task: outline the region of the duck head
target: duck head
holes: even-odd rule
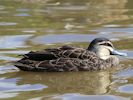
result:
[[[125,53],[119,52],[116,50],[115,49],[113,45],[109,39],[105,38],[97,38],[93,40],[90,44],[88,48],[88,50],[93,52],[97,54],[100,58],[105,60],[116,55],[123,56],[127,56],[127,54]]]

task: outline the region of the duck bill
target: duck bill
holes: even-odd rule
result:
[[[120,52],[116,50],[114,50],[110,53],[113,55],[126,56],[128,55],[125,53]]]

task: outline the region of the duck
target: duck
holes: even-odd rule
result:
[[[115,49],[114,46],[110,40],[106,38],[102,37],[98,38],[95,38],[90,44],[87,49],[72,46],[68,45],[61,46],[56,48],[47,48],[43,50],[39,51],[31,51],[26,54],[21,55],[24,56],[19,60],[14,62],[14,66],[15,66],[21,70],[25,71],[44,72],[59,72],[82,71],[94,71],[103,70],[114,67],[114,66],[118,66],[119,62],[119,60],[118,56],[127,56],[127,54],[125,53],[120,52]]]

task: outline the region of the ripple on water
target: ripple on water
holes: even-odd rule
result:
[[[32,41],[34,43],[41,44],[45,44],[60,43],[75,42],[88,42],[93,41],[91,40],[97,37],[102,37],[103,35],[99,34],[47,34],[49,35],[44,35],[33,38]],[[104,34],[105,38],[106,36],[108,37],[110,36],[108,34],[105,36]]]
[[[16,9],[16,11],[21,12],[29,12],[30,10],[31,9],[23,8],[18,8],[20,9]]]
[[[129,50],[124,50],[125,53],[127,53],[129,59],[133,59],[133,51]]]
[[[27,40],[28,39],[33,35],[13,35],[11,36],[0,36],[0,48],[3,49],[12,49],[24,47],[27,47],[25,43]]]
[[[116,28],[110,27],[112,28],[104,28],[93,30],[91,31],[102,32],[116,32],[129,33],[129,32],[132,33],[133,32],[133,28]]]
[[[12,66],[0,66],[0,74],[3,74],[12,72],[16,72],[18,69],[16,67]]]
[[[23,16],[21,17],[32,16],[30,14],[26,13],[20,13],[13,15],[16,16],[21,16],[19,17]]]
[[[117,28],[122,27],[122,25],[110,24],[108,25],[104,25],[105,28]]]
[[[81,34],[63,34],[59,35],[55,34],[47,34],[49,35],[39,36],[37,37],[32,40],[32,42],[42,44],[47,44],[60,43],[75,42],[82,42],[91,41],[92,39],[93,38],[97,35],[93,35]]]
[[[24,54],[29,52],[29,50],[25,51],[27,50],[22,51],[24,50],[13,50],[11,51],[0,51],[0,54],[18,54],[16,55],[20,54]]]
[[[133,92],[133,84],[125,84],[127,85],[120,86],[117,91],[124,93],[132,94]]]
[[[6,56],[7,55],[0,54],[0,60],[12,61],[13,60],[18,60],[18,58]]]
[[[8,79],[4,78],[1,78],[0,81],[0,91],[1,89],[0,94],[5,94],[1,96],[0,97],[1,98],[14,97],[20,93],[18,92],[27,91],[42,90],[43,89],[48,87],[44,85],[37,83],[39,84],[29,84],[19,85],[18,86],[17,81],[21,79],[22,78],[12,78]]]
[[[64,7],[66,6],[60,7],[62,6],[58,7],[57,6],[55,7],[47,7],[48,9],[53,10],[61,10],[65,11],[63,10],[70,11],[74,11],[83,10],[87,10],[89,8],[85,6],[68,6]]]
[[[45,88],[46,88],[48,87],[44,85],[37,83],[39,84],[30,84],[18,85],[17,82],[19,80],[21,80],[21,78],[12,78],[8,79],[4,78],[1,78],[0,81],[0,88],[1,92],[9,92],[24,91],[28,91],[37,90],[41,90]]]
[[[32,41],[33,43],[42,44],[47,44],[60,43],[75,42],[89,42],[93,40],[94,38],[99,37],[106,37],[112,40],[113,41],[117,41],[122,39],[119,37],[124,36],[126,37],[126,35],[125,33],[117,34],[113,34],[109,32],[106,33],[92,34],[71,34],[73,33],[69,34],[71,33],[67,34],[51,34],[43,35],[33,38]],[[133,35],[131,33],[129,34],[127,34],[127,36]]]
[[[132,35],[133,29],[133,28],[118,28],[112,27],[108,27],[106,28],[102,28],[94,30],[92,30],[90,31],[97,32],[99,33],[97,34],[106,34],[104,35],[109,34],[110,34],[111,37],[116,37],[114,38],[118,37],[131,38],[133,38],[133,33]],[[116,33],[117,33],[117,34],[116,35]],[[125,33],[126,33],[126,34],[125,35]]]
[[[18,24],[14,22],[0,22],[0,26],[14,26]]]
[[[18,93],[10,93],[0,92],[0,98],[9,98],[14,97],[18,95]]]
[[[56,99],[55,100],[57,100],[57,98],[60,98],[62,100],[130,100],[130,98],[120,97],[120,96],[106,95],[88,95],[74,94],[65,94],[63,95],[54,97],[54,99],[52,100]]]
[[[128,69],[121,70],[115,74],[114,73],[113,78],[126,79],[132,77],[133,77],[133,68],[126,68]]]
[[[0,10],[4,10],[5,8],[5,6],[1,5],[0,6]]]

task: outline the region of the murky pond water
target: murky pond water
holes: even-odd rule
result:
[[[67,100],[133,100],[133,0],[0,0],[0,99],[2,100],[6,99],[7,100]],[[87,48],[90,41],[97,37],[106,37],[112,40],[115,46],[115,47],[128,54],[128,57],[124,58],[121,58],[121,63],[122,67],[98,72],[76,72],[54,73],[23,72],[8,63],[7,62],[16,60],[22,58],[18,55],[29,52],[31,50],[38,50],[43,49],[49,47],[54,47],[63,45],[67,44]]]

